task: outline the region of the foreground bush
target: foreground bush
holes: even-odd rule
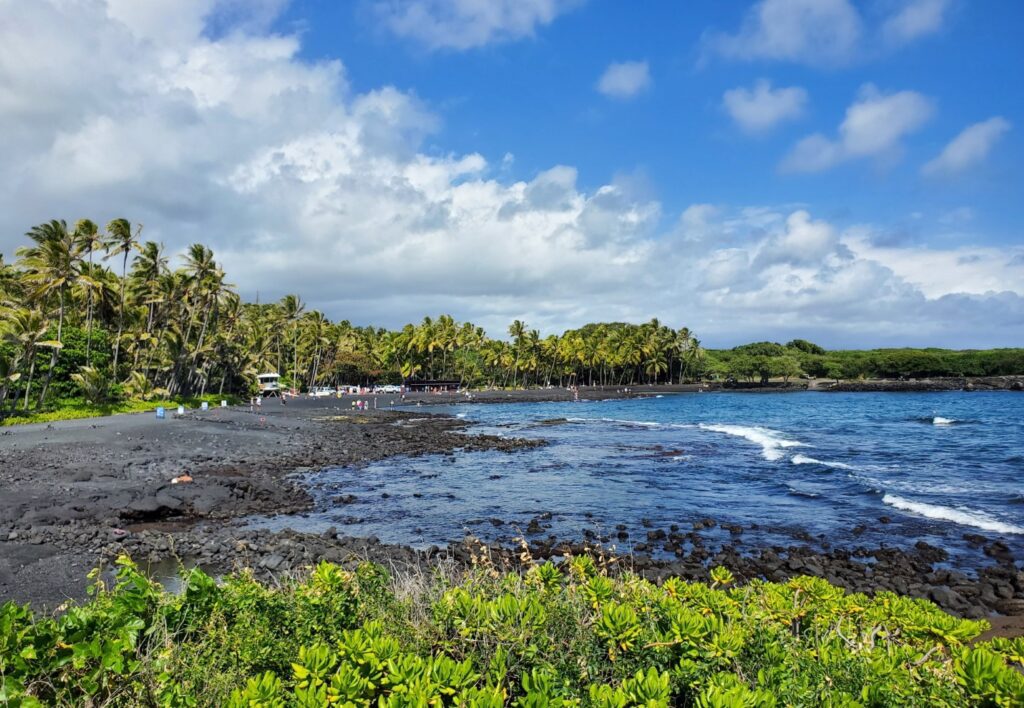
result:
[[[928,602],[890,595],[849,595],[819,579],[803,577],[781,584],[759,582],[733,589],[728,571],[715,569],[711,586],[670,579],[660,587],[628,574],[610,578],[590,557],[577,557],[560,567],[545,563],[522,574],[502,574],[485,564],[469,570],[437,569],[430,575],[391,576],[380,567],[364,563],[353,572],[323,563],[306,578],[273,589],[242,573],[218,583],[197,570],[187,573],[182,593],[169,595],[123,558],[111,588],[97,582],[91,602],[70,608],[57,619],[43,618],[10,603],[0,607],[0,705],[29,706],[47,704],[274,706],[380,705],[567,706],[691,705],[709,707],[807,705],[852,706],[1024,705],[1024,639],[968,645],[988,624],[949,617]]]

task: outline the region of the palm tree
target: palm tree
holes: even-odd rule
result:
[[[312,311],[305,316],[304,320],[306,335],[313,352],[311,361],[310,388],[315,387],[320,373],[320,368],[323,352],[330,344],[330,340],[327,335],[330,323],[324,314],[318,311]]]
[[[108,223],[106,228],[107,234],[103,241],[108,252],[106,258],[122,255],[123,259],[120,289],[120,300],[118,318],[118,330],[114,343],[113,376],[117,377],[120,348],[120,340],[123,332],[125,299],[125,287],[127,280],[127,264],[130,252],[136,248],[138,236],[141,232],[143,226],[138,224],[137,231],[133,234],[130,222],[123,218],[117,218]]]
[[[16,357],[13,363],[15,368],[29,367],[24,392],[24,410],[28,410],[28,404],[35,367],[36,350],[48,342],[44,341],[48,328],[47,322],[39,309],[17,308],[8,312],[5,317],[8,324],[7,330],[4,335],[4,340],[15,347]]]
[[[298,388],[298,357],[299,321],[305,310],[305,305],[301,300],[299,296],[292,294],[288,294],[280,301],[280,307],[285,323],[288,324],[293,333],[293,353],[294,357],[293,362],[292,379],[294,387]]]
[[[167,272],[168,259],[163,254],[163,245],[148,240],[141,246],[139,254],[133,262],[131,281],[134,290],[134,294],[141,298],[148,309],[148,313],[146,329],[147,333],[151,333],[154,324],[155,306],[163,302],[160,284],[161,277]]]
[[[98,283],[93,277],[93,254],[103,244],[97,224],[88,219],[81,219],[76,223],[74,237],[77,248],[86,254],[88,261],[88,270],[79,276],[80,285],[86,291],[87,299],[87,333],[86,366],[91,366],[91,357],[93,326],[94,289],[98,287]]]
[[[16,366],[15,362],[0,353],[0,419],[6,414],[4,410],[8,395],[10,385],[18,381],[20,377],[20,373],[16,371]],[[12,406],[16,404],[17,398]]]
[[[35,242],[34,246],[18,249],[26,272],[24,279],[32,288],[30,295],[32,299],[45,303],[56,292],[58,302],[58,322],[55,342],[48,344],[52,351],[49,367],[37,404],[37,408],[42,406],[58,360],[62,343],[67,289],[76,279],[80,271],[75,238],[68,230],[64,220],[53,220],[46,224],[38,225],[28,232],[27,236]]]
[[[527,329],[527,324],[517,319],[509,326],[508,331],[513,340],[514,353],[513,372],[513,389],[517,384],[519,359],[522,341]]]

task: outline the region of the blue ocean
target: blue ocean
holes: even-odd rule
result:
[[[708,537],[750,548],[802,543],[828,548],[884,545],[906,547],[921,539],[950,551],[952,563],[976,564],[983,558],[976,535],[1004,541],[1019,557],[1024,548],[1024,395],[1010,392],[947,393],[705,393],[598,402],[464,405],[428,409],[461,417],[473,424],[468,432],[545,439],[549,445],[513,453],[484,452],[392,459],[358,468],[336,468],[307,476],[318,506],[301,524],[307,531],[335,526],[340,533],[421,547],[461,540],[467,533],[488,541],[507,541],[527,531],[530,521],[539,518],[532,535],[577,540],[596,534],[625,553],[652,528],[690,530],[694,522],[710,517],[719,524]],[[734,537],[720,525],[742,525],[744,533]],[[356,497],[351,503],[337,503],[342,494]],[[617,537],[623,525],[630,539]],[[294,520],[267,523],[295,526]]]

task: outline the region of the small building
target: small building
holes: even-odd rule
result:
[[[281,376],[276,373],[264,373],[257,376],[259,395],[263,397],[276,396],[281,396],[281,391],[279,381]]]
[[[457,380],[407,380],[404,382],[405,390],[409,392],[431,392],[435,393],[448,392],[457,392],[461,387],[461,381]]]

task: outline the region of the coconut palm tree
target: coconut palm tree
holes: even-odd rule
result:
[[[103,242],[107,250],[107,259],[118,255],[122,255],[122,268],[120,289],[117,336],[114,341],[113,374],[116,380],[118,369],[121,336],[123,332],[125,300],[125,289],[127,281],[127,264],[130,253],[137,247],[138,237],[143,227],[140,223],[133,235],[130,222],[123,218],[117,218],[108,223],[106,229],[106,235]]]
[[[299,387],[298,381],[299,329],[299,322],[305,310],[305,305],[298,295],[288,294],[280,301],[280,308],[284,322],[292,332],[293,358],[292,380],[295,387]]]
[[[85,291],[87,302],[87,331],[86,366],[91,366],[91,358],[93,327],[94,291],[100,287],[99,283],[93,278],[93,253],[102,246],[103,242],[97,225],[89,219],[81,219],[75,224],[74,237],[75,243],[80,253],[84,255],[83,261],[87,260],[88,268],[81,271],[78,286]]]
[[[521,353],[521,344],[527,330],[527,324],[517,319],[508,327],[508,333],[513,339],[514,356],[513,367],[513,388],[517,386],[519,358]]]
[[[36,353],[39,348],[49,343],[44,339],[49,328],[45,318],[40,310],[21,307],[10,310],[4,314],[7,326],[3,339],[13,346],[16,352],[13,364],[14,368],[28,369],[24,393],[24,410],[28,409],[29,398],[35,369]]]
[[[146,325],[146,332],[151,333],[153,328],[156,306],[164,302],[161,289],[161,278],[167,273],[168,259],[163,253],[163,245],[148,240],[139,248],[139,253],[134,260],[130,277],[130,282],[134,296],[141,300],[147,306],[148,314]]]
[[[36,245],[19,249],[25,274],[22,279],[30,286],[30,298],[45,305],[56,294],[58,319],[56,340],[48,345],[52,352],[50,362],[37,404],[37,408],[41,407],[46,396],[63,344],[63,330],[68,289],[76,280],[80,272],[77,246],[73,234],[68,231],[66,223],[62,220],[53,220],[35,227],[26,234]]]

